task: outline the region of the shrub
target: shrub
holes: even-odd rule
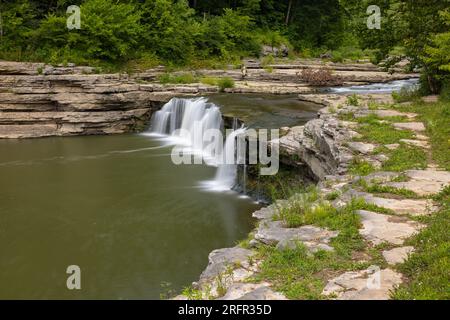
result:
[[[341,77],[336,75],[332,74],[331,70],[324,68],[320,69],[304,69],[301,73],[300,78],[308,84],[314,86],[337,86],[342,85],[343,81]]]
[[[163,84],[186,84],[193,83],[197,82],[197,78],[191,73],[175,74],[164,73],[166,74],[163,74],[158,77],[158,81]]]
[[[217,81],[217,84],[222,92],[226,89],[229,88],[234,88],[235,84],[234,80],[232,78],[226,77],[224,78],[222,78]]]
[[[40,27],[36,32],[36,40],[39,45],[41,55],[51,62],[70,60],[81,63],[94,60],[101,60],[116,61],[131,56],[139,45],[139,41],[142,30],[139,23],[140,15],[132,4],[127,4],[115,3],[111,0],[87,0],[81,6],[81,13],[82,29],[67,31],[66,22],[66,17],[53,14],[48,15],[41,23]]]
[[[216,86],[218,82],[218,78],[210,77],[205,77],[201,78],[200,82],[207,85]]]
[[[402,87],[400,91],[398,92],[392,92],[392,96],[395,102],[400,103],[414,100],[420,98],[421,94],[420,95],[420,90],[417,88],[412,88]]]

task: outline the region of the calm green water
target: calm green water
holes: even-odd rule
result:
[[[213,179],[217,169],[205,166],[174,166],[170,158],[171,147],[166,147],[159,141],[145,135],[122,135],[122,136],[51,138],[27,140],[0,140],[0,299],[49,299],[156,299],[168,289],[177,291],[195,281],[206,266],[208,254],[214,249],[232,246],[245,237],[254,226],[250,214],[260,207],[249,199],[241,198],[235,193],[214,193],[201,188],[202,182]],[[222,107],[222,113],[236,115],[252,127],[274,128],[301,124],[314,117],[317,107],[302,104],[293,96],[214,95],[208,98]],[[70,291],[66,287],[68,265],[78,265],[81,269],[81,290]]]
[[[171,283],[170,289],[179,289],[197,279],[206,265],[209,252],[215,249],[234,245],[237,240],[245,238],[252,227],[251,213],[258,205],[247,199],[241,199],[235,194],[210,193],[199,188],[199,181],[213,179],[216,169],[204,166],[174,166],[169,158],[170,148],[150,149],[133,152],[128,151],[161,146],[159,142],[148,137],[136,135],[122,136],[59,138],[15,141],[0,140],[0,298],[37,298],[140,299],[159,298],[164,282]],[[70,265],[80,265],[82,291],[69,291],[66,287],[66,268]]]
[[[219,105],[223,114],[236,117],[245,122],[246,126],[256,128],[273,129],[283,127],[289,127],[302,125],[312,118],[315,118],[320,107],[314,104],[300,101],[296,95],[268,95],[236,94],[232,95],[228,94],[215,94],[208,97],[209,101]]]

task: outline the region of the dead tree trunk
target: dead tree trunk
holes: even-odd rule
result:
[[[286,16],[285,25],[288,26],[290,19],[291,13],[293,2],[293,0],[289,0],[288,8]]]

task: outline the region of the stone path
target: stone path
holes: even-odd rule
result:
[[[373,246],[389,244],[393,248],[382,251],[382,255],[388,265],[393,267],[404,262],[414,251],[413,247],[404,245],[405,240],[417,233],[426,226],[408,218],[413,217],[433,214],[437,209],[430,196],[439,193],[445,186],[450,184],[450,172],[433,169],[425,170],[409,170],[402,173],[407,181],[394,181],[399,177],[400,173],[379,172],[363,178],[367,183],[372,182],[380,183],[385,186],[412,191],[420,197],[428,197],[428,199],[399,199],[395,197],[379,197],[368,193],[354,192],[349,192],[363,198],[366,202],[389,210],[390,214],[386,214],[362,210],[357,212],[361,217],[362,227],[359,233]],[[367,270],[345,272],[329,281],[322,294],[331,298],[347,300],[376,299],[389,299],[391,291],[403,282],[401,274],[390,268],[380,270],[375,267]],[[393,127],[398,130],[409,130],[415,133],[415,139],[401,139],[399,142],[426,149],[430,149],[428,138],[424,134],[426,129],[423,123],[415,121],[416,115],[411,113],[403,113],[393,110],[377,110],[368,113],[373,113],[380,117],[404,117],[408,122],[392,123]],[[355,152],[373,158],[371,154],[377,146],[372,144],[360,142],[349,142],[348,147]],[[397,143],[384,146],[392,150],[397,148],[401,145]],[[378,283],[371,288],[371,281],[376,273]],[[357,131],[357,125],[351,128]],[[362,113],[367,116],[367,111]],[[378,155],[377,161],[381,158]]]
[[[336,207],[343,207],[355,198],[363,199],[372,210],[357,210],[361,223],[359,231],[368,248],[378,249],[383,261],[382,266],[371,266],[362,270],[343,270],[338,274],[332,274],[326,279],[322,295],[330,299],[347,300],[388,300],[393,290],[406,280],[396,267],[414,253],[414,248],[405,244],[406,240],[421,231],[426,225],[417,221],[419,217],[433,215],[438,209],[431,196],[440,192],[445,186],[450,185],[450,172],[440,170],[432,162],[427,170],[409,170],[402,172],[387,172],[379,171],[363,177],[349,175],[346,171],[353,156],[360,156],[365,160],[380,167],[389,156],[375,153],[379,145],[362,141],[353,141],[359,137],[357,122],[336,120],[338,113],[351,111],[357,117],[367,116],[372,113],[381,118],[390,117],[401,117],[407,121],[390,124],[397,130],[409,130],[414,133],[414,139],[405,139],[385,147],[392,150],[398,148],[403,143],[426,149],[430,148],[425,126],[416,120],[417,115],[387,109],[371,110],[367,107],[368,99],[360,106],[346,106],[342,96],[327,95],[313,97],[316,102],[329,106],[320,112],[321,119],[310,121],[307,125],[286,130],[287,134],[279,140],[280,146],[289,156],[297,155],[321,181],[319,191],[323,196],[338,192],[339,196],[330,203]],[[270,282],[254,282],[254,276],[258,274],[260,263],[254,249],[262,244],[273,246],[280,250],[293,249],[301,241],[311,253],[319,250],[333,251],[332,240],[340,233],[312,225],[295,228],[288,228],[274,218],[278,208],[292,205],[296,198],[283,200],[255,212],[252,216],[260,221],[254,232],[254,238],[250,242],[250,249],[234,248],[215,251],[210,255],[210,263],[197,284],[204,291],[207,282],[209,295],[214,298],[227,299],[285,300],[285,296],[274,289]],[[400,194],[372,194],[361,189],[361,181],[365,181],[367,185],[374,184],[413,192],[417,196],[409,198]],[[336,163],[338,167],[334,175],[326,175],[330,170],[325,163]],[[362,256],[353,262],[366,263],[367,257]],[[382,96],[381,101],[388,103],[390,97]],[[217,277],[222,274],[221,283],[217,286]],[[333,115],[332,108],[337,108],[337,115]],[[302,99],[312,99],[302,95]]]

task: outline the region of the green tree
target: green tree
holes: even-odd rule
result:
[[[141,23],[144,29],[143,39],[147,48],[155,53],[162,58],[171,61],[182,62],[187,60],[194,53],[194,37],[199,33],[199,25],[193,21],[194,10],[189,8],[187,1],[183,0],[155,0],[153,1],[146,1],[142,3],[139,10],[141,13]]]
[[[42,53],[50,52],[50,57],[54,60],[68,59],[78,62],[93,60],[99,60],[116,61],[125,59],[133,55],[140,47],[140,41],[142,33],[142,28],[139,23],[140,15],[133,4],[117,4],[111,0],[86,0],[81,6],[81,29],[77,30],[68,30],[66,24],[66,15],[49,14],[42,22],[37,32],[36,40],[35,44]]]
[[[450,31],[446,31],[448,32],[439,33],[435,35],[431,38],[431,43],[425,46],[425,50],[423,55],[423,59],[430,70],[434,73],[436,78],[442,81],[446,81],[450,80]],[[450,11],[448,9],[440,12],[441,17],[444,23],[444,24],[448,26],[450,30]]]

